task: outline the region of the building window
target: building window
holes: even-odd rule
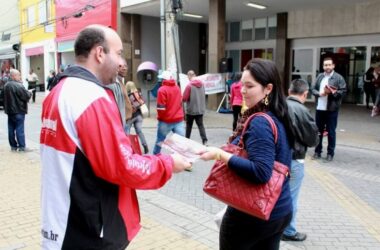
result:
[[[229,57],[232,58],[233,72],[240,72],[240,50],[230,50],[229,53]]]
[[[235,42],[240,41],[240,22],[233,22],[231,23],[230,24],[230,33],[229,31],[230,37],[230,42]]]
[[[267,18],[258,18],[260,19],[255,19],[255,40],[265,40],[266,38],[267,22]]]
[[[39,20],[39,24],[43,24],[47,22],[47,2],[45,1],[43,1],[38,4],[38,12]]]
[[[301,79],[305,80],[308,84],[310,89],[312,84],[313,79],[312,74],[313,76],[313,50],[311,49],[296,49],[292,51],[293,56],[292,65],[291,80],[297,79]],[[308,95],[308,99],[311,99],[312,95],[311,96],[311,91],[309,91]]]
[[[277,27],[277,17],[275,16],[273,17],[269,17],[268,20],[268,39],[276,39],[277,35],[276,34],[277,30],[276,25]]]
[[[251,41],[253,38],[253,20],[247,20],[242,22],[242,41]]]
[[[27,23],[29,28],[35,26],[35,7],[33,6],[31,6],[27,8]]]

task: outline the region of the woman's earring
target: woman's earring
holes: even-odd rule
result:
[[[269,105],[269,98],[267,94],[264,99],[264,105],[267,106]]]

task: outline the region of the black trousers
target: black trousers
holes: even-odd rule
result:
[[[33,89],[34,89],[32,92],[32,99],[33,103],[35,102],[36,94],[36,82],[28,82],[28,90]]]
[[[232,105],[233,113],[233,131],[235,131],[237,124],[238,119],[240,116],[241,111],[242,107],[243,106],[235,105],[233,107]]]
[[[281,236],[286,227],[290,223],[292,216],[292,212],[285,216],[276,220],[270,221],[265,221],[254,217],[229,207],[224,215],[221,226],[219,239],[220,245],[220,250],[279,250]]]
[[[190,138],[193,124],[194,121],[194,119],[198,127],[200,135],[201,138],[203,143],[207,141],[208,140],[206,135],[205,128],[203,122],[203,115],[190,115],[186,114],[186,138]]]
[[[370,98],[372,98],[372,101],[375,105],[376,97],[376,89],[373,83],[364,83],[364,90],[366,97],[366,105],[368,108],[369,104]]]

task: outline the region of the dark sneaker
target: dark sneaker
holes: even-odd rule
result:
[[[17,152],[17,147],[11,147],[11,152]]]
[[[148,154],[149,153],[149,149],[147,145],[143,145],[144,153],[144,154]]]
[[[18,148],[18,152],[31,152],[34,151],[28,148]]]
[[[203,140],[202,143],[203,145],[207,146],[208,140]]]
[[[321,154],[317,153],[314,153],[314,155],[312,157],[313,160],[316,160],[321,158]]]
[[[333,161],[333,156],[328,154],[326,158],[326,161],[329,162]]]
[[[282,234],[281,240],[286,241],[304,241],[307,237],[307,235],[306,234],[297,232],[294,236],[288,236],[284,234]]]

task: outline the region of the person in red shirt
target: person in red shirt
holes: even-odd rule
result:
[[[235,76],[235,81],[231,86],[231,90],[230,103],[232,107],[233,113],[233,131],[235,131],[238,119],[240,117],[242,106],[243,101],[242,94],[241,95],[242,84],[240,80],[241,76],[241,73],[237,73]]]
[[[182,98],[181,91],[179,87],[174,79],[164,79],[161,86],[158,91],[157,96],[157,118],[158,122],[156,142],[154,147],[153,154],[159,154],[161,151],[161,144],[165,139],[167,135],[171,132],[176,133],[182,136],[185,136],[184,119],[184,114],[182,106]]]

